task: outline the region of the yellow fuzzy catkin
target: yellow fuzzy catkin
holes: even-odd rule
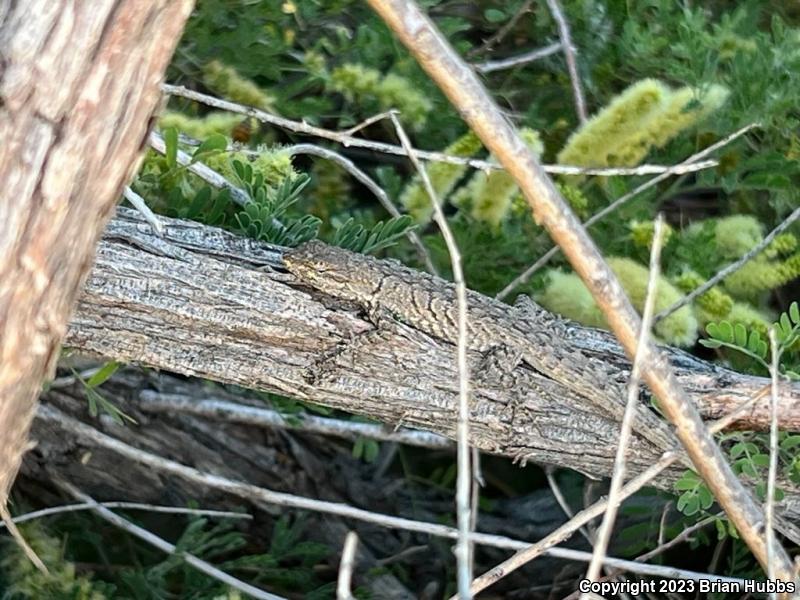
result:
[[[377,70],[360,64],[346,63],[335,68],[330,75],[330,88],[342,94],[350,102],[375,101],[381,110],[397,109],[401,120],[417,129],[423,126],[432,107],[430,100],[413,86],[411,81],[392,72],[384,76]]]
[[[243,152],[237,152],[212,154],[200,160],[219,173],[227,180],[234,183],[238,182],[238,176],[233,166],[233,161],[237,160],[242,163],[251,165],[255,173],[260,173],[266,184],[275,187],[281,185],[287,178],[292,179],[298,175],[292,165],[292,157],[280,147],[273,148],[262,146],[258,148],[258,153],[254,158]]]
[[[605,318],[586,287],[577,275],[550,271],[545,289],[538,299],[541,304],[550,310],[588,326],[608,328]],[[683,347],[693,346],[697,338],[698,322],[690,307],[684,306],[659,322],[655,327],[655,333],[662,340],[670,344]],[[649,269],[628,258],[612,257],[607,259],[609,265],[617,276],[633,304],[639,311],[643,310],[647,289]],[[671,306],[682,298],[682,294],[662,275],[658,280],[655,292],[655,312],[657,313]]]
[[[770,260],[762,254],[749,261],[736,271],[724,279],[725,289],[732,295],[737,298],[753,301],[759,298],[762,293],[781,286],[800,276],[800,252],[784,260]]]
[[[404,188],[399,200],[412,218],[419,224],[427,224],[432,217],[433,209],[430,198],[417,175]],[[427,166],[427,172],[433,188],[439,202],[443,202],[466,171],[467,166],[434,161]],[[482,149],[481,141],[471,130],[444,149],[444,153],[455,156],[464,157],[469,157],[473,156]]]
[[[192,118],[176,111],[166,111],[159,119],[158,126],[162,129],[173,127],[182,133],[199,140],[203,140],[214,134],[221,134],[230,138],[232,131],[242,120],[242,116],[234,113],[220,112],[212,112],[201,118]]]
[[[674,91],[655,79],[646,79],[632,85],[573,134],[557,157],[560,163],[589,167],[622,166],[633,166],[641,162],[653,147],[661,147],[684,130],[694,125],[722,105],[728,97],[727,89],[718,85],[711,85],[701,90],[685,87]]]
[[[762,224],[754,217],[749,215],[733,215],[715,220],[714,237],[717,250],[723,258],[733,260],[739,258],[762,242],[764,237]]]
[[[699,323],[703,326],[709,322],[727,319],[734,303],[733,299],[718,286],[714,286],[709,290],[696,298],[693,303],[694,311]],[[686,271],[674,280],[676,287],[686,294],[704,284],[706,280],[694,271]]]
[[[765,314],[746,303],[740,302],[734,302],[730,311],[725,320],[734,323],[741,323],[749,330],[756,330],[765,338],[767,337],[769,328],[771,325],[770,319]]]
[[[662,105],[670,89],[658,80],[652,79],[645,79],[632,85],[612,100],[610,104],[593,117],[569,138],[568,142],[558,155],[557,160],[561,164],[602,167],[611,165],[620,141],[635,133],[640,124],[658,107]]]
[[[514,196],[518,189],[513,177],[504,170],[494,170],[490,171],[476,171],[467,184],[460,189],[454,196],[453,203],[461,207],[470,206],[472,217],[479,221],[485,222],[496,227],[500,224],[509,211]],[[524,128],[519,131],[522,138],[538,159],[545,150],[537,131],[528,128]]]
[[[242,76],[232,67],[228,66],[217,60],[212,60],[203,67],[203,83],[209,88],[225,98],[235,102],[269,111],[273,110],[275,98],[263,90],[252,81]]]
[[[631,232],[631,239],[634,245],[642,249],[650,249],[651,247],[655,232],[655,223],[651,220],[646,221],[633,221],[628,225]],[[667,246],[674,235],[674,230],[669,224],[664,223],[663,245]]]

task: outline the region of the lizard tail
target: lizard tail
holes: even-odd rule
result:
[[[13,521],[11,515],[8,510],[7,502],[5,498],[0,498],[0,518],[8,531],[27,557],[39,570],[45,574],[50,574],[47,568],[39,557],[24,538]]]

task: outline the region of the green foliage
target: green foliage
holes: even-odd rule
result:
[[[413,228],[412,221],[408,214],[398,217],[393,217],[385,222],[381,221],[369,229],[355,222],[354,218],[350,218],[337,229],[331,244],[356,252],[367,254],[374,253],[393,245]]]
[[[415,221],[423,225],[429,222],[433,213],[432,201],[419,177],[415,176],[406,186],[400,198],[402,204]],[[439,202],[443,202],[468,169],[464,165],[441,162],[430,163],[426,168],[433,190]],[[482,145],[478,137],[470,131],[445,148],[443,152],[449,155],[460,157],[472,157],[482,149]]]
[[[412,86],[411,82],[399,75],[391,73],[384,76],[378,71],[360,64],[344,64],[337,67],[331,72],[329,83],[331,89],[340,93],[350,102],[356,102],[369,112],[373,113],[393,109],[400,110],[400,118],[415,129],[421,128],[425,123],[432,104],[426,97]]]
[[[709,338],[701,341],[702,345],[713,349],[725,348],[748,357],[753,362],[738,365],[740,369],[761,374],[769,373],[771,351],[764,331],[750,327],[742,322],[724,320],[719,322],[711,322],[706,327]],[[777,322],[773,324],[775,330],[780,369],[783,374],[791,379],[800,380],[800,343],[800,305],[793,301],[788,311],[781,314]]]
[[[678,498],[677,505],[678,510],[688,516],[694,515],[702,510],[707,510],[713,505],[714,501],[713,495],[704,484],[702,479],[693,471],[687,470],[679,480],[675,484],[675,489],[681,492]]]
[[[203,67],[203,81],[206,86],[222,97],[247,106],[271,111],[275,102],[275,98],[266,93],[253,82],[242,76],[232,67],[228,66],[217,60],[212,60]]]
[[[728,93],[723,87],[714,85],[702,90],[683,88],[673,91],[662,83],[652,79],[646,79],[632,85],[571,136],[566,146],[557,156],[560,163],[589,167],[616,166],[633,166],[642,161],[654,147],[659,149],[684,130],[694,125],[719,108],[726,100]]]
[[[380,444],[375,440],[359,436],[356,440],[353,447],[352,452],[353,457],[359,459],[363,460],[368,463],[374,462],[377,457],[380,450]]]
[[[198,571],[183,560],[182,553],[192,554],[249,583],[283,594],[303,594],[308,598],[328,598],[332,592],[332,584],[322,583],[315,573],[316,566],[326,559],[330,551],[325,545],[304,540],[308,523],[304,519],[283,517],[275,521],[268,547],[261,553],[247,553],[249,541],[229,520],[211,526],[207,519],[193,517],[175,542],[176,552],[167,556],[127,538],[117,545],[107,546],[99,536],[92,536],[94,551],[87,553],[87,546],[82,549],[82,557],[105,562],[123,559],[126,553],[133,552],[131,564],[108,564],[112,568],[100,571],[95,577],[78,576],[73,562],[64,555],[62,542],[38,524],[24,526],[25,536],[51,571],[50,577],[39,572],[12,542],[5,542],[0,572],[13,582],[8,589],[9,599],[100,600],[107,598],[160,598],[175,597],[207,600],[240,597],[224,584]],[[77,539],[87,534],[76,530],[72,536]]]
[[[117,424],[122,425],[127,421],[131,423],[136,424],[135,420],[120,409],[112,402],[105,398],[97,389],[111,377],[119,368],[121,364],[114,361],[110,361],[104,365],[88,379],[84,380],[73,368],[72,370],[73,376],[82,384],[88,403],[89,412],[92,417],[97,417],[101,411],[105,414],[109,415]]]
[[[74,563],[64,559],[61,541],[51,535],[38,523],[31,523],[20,527],[25,538],[47,567],[50,573],[45,574],[38,570],[17,546],[11,542],[4,542],[5,549],[0,564],[3,574],[8,578],[9,584],[3,597],[9,600],[36,600],[44,598],[55,600],[103,600],[113,597],[116,589],[114,585],[95,580],[90,576],[78,575]]]
[[[608,328],[605,318],[586,287],[577,275],[562,273],[556,270],[550,270],[548,282],[538,299],[541,304],[550,310],[588,326]],[[630,259],[618,257],[609,257],[607,262],[617,276],[633,304],[639,311],[643,310],[646,296],[649,273],[647,268]],[[655,331],[659,338],[670,344],[681,346],[691,346],[696,340],[698,323],[690,307],[682,307],[656,324]],[[682,295],[665,277],[660,277],[655,290],[655,312],[657,313],[671,306],[681,299]]]
[[[287,211],[298,199],[302,191],[310,180],[307,176],[301,175],[294,179],[286,178],[280,186],[274,187],[267,185],[262,174],[254,170],[251,164],[234,161],[233,165],[251,200],[235,217],[242,232],[249,237],[270,243],[286,246],[295,246],[316,237],[319,229],[320,219],[310,215],[304,215],[295,219],[287,219]]]

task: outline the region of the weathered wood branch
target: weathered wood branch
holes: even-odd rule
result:
[[[159,84],[193,4],[192,0],[141,2],[133,0],[99,0],[91,2],[40,1],[0,3],[0,164],[0,414],[0,517],[6,518],[6,498],[27,445],[27,435],[43,380],[51,374],[74,302],[91,265],[95,245],[140,154],[151,117],[160,98]]]
[[[278,393],[371,417],[390,424],[404,424],[454,437],[457,384],[453,347],[384,315],[379,330],[361,308],[341,302],[312,289],[301,289],[282,265],[282,249],[189,222],[165,219],[166,237],[158,239],[139,216],[122,208],[107,230],[97,254],[96,263],[70,327],[66,343],[77,349],[120,360]],[[511,372],[476,379],[472,408],[472,444],[485,451],[567,467],[601,477],[611,472],[619,423],[589,406],[565,387],[521,365]],[[705,416],[716,417],[738,406],[769,383],[765,379],[737,374],[675,350],[667,353],[680,381]],[[605,332],[574,326],[567,330],[575,349],[604,361],[623,380],[630,366],[618,344]],[[784,386],[780,406],[782,426],[791,430],[800,424],[800,385]],[[638,437],[631,446],[631,469],[636,474],[657,459],[657,451]],[[767,427],[767,399],[762,400],[738,424],[745,428]],[[485,358],[475,351],[470,354],[471,368],[478,372]],[[658,484],[667,487],[681,469],[674,469]]]

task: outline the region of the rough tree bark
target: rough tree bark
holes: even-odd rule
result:
[[[176,372],[266,390],[372,417],[387,423],[411,425],[453,437],[457,388],[452,346],[384,315],[379,331],[362,307],[343,303],[312,289],[302,289],[282,267],[282,250],[195,223],[166,219],[165,238],[157,238],[138,215],[124,209],[111,223],[99,248],[95,268],[86,286],[66,342],[81,351]],[[611,473],[619,423],[588,405],[567,388],[521,365],[509,372],[477,379],[474,390],[471,443],[482,450],[571,468],[603,477]],[[671,349],[668,354],[678,377],[706,417],[717,417],[744,402],[769,383],[765,379],[737,374]],[[619,345],[605,332],[576,327],[567,330],[576,350],[603,360],[615,378],[625,379],[630,365]],[[800,385],[782,387],[781,417],[786,428],[795,428],[800,420]],[[630,468],[634,474],[651,465],[661,453],[639,437],[631,446]],[[740,427],[757,428],[767,426],[767,399],[762,399],[740,420]],[[800,512],[800,499],[790,488],[782,510],[792,519]],[[668,471],[658,485],[667,488],[685,466]],[[476,371],[485,358],[474,351],[469,358]]]
[[[162,77],[193,4],[191,0],[158,0],[146,3],[129,0],[97,0],[90,2],[40,0],[0,3],[0,157],[0,188],[4,191],[0,207],[0,506],[4,512],[7,494],[18,469],[42,381],[52,371],[78,290],[90,268],[96,243],[144,145],[150,119],[159,100]]]

